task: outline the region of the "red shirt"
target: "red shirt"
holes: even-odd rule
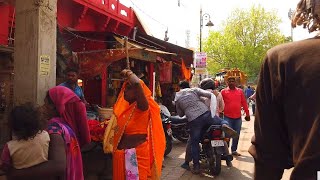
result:
[[[237,88],[235,90],[231,90],[229,87],[225,89],[223,89],[221,93],[225,104],[224,113],[224,115],[230,118],[235,118],[233,119],[240,118],[241,116],[241,107],[243,107],[247,116],[249,116],[249,112],[247,103],[243,92],[241,89]]]

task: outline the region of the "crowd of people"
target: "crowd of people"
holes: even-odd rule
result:
[[[201,136],[202,129],[211,125],[222,125],[222,130],[225,131],[228,136],[232,138],[231,154],[237,156],[242,156],[237,151],[238,142],[242,123],[241,114],[241,108],[243,107],[246,113],[245,120],[250,121],[250,116],[246,99],[242,90],[236,87],[235,81],[236,77],[230,76],[228,79],[228,87],[224,89],[220,92],[216,90],[215,84],[213,80],[209,78],[201,81],[198,88],[190,88],[189,82],[184,81],[180,82],[180,91],[176,93],[174,102],[176,106],[177,113],[181,116],[186,116],[189,122],[190,132],[190,138],[187,144],[185,161],[180,167],[190,170],[189,162],[193,159],[193,173],[197,174],[200,172],[199,155],[199,143]],[[227,165],[232,166],[231,160],[233,159],[228,152]],[[221,118],[221,113],[223,114]]]
[[[87,121],[86,104],[82,90],[77,84],[78,76],[78,71],[74,69],[68,69],[66,72],[67,81],[50,89],[47,94],[43,106],[36,108],[30,103],[19,105],[14,108],[11,114],[10,121],[10,127],[12,130],[12,140],[6,143],[1,155],[0,166],[0,170],[6,171],[8,179],[58,179],[79,180],[84,179],[83,165],[82,163],[81,148],[89,144],[91,140]],[[113,157],[113,179],[160,179],[165,146],[165,139],[160,116],[160,109],[158,105],[151,96],[151,92],[144,82],[140,79],[130,70],[125,69],[121,73],[125,81],[114,108],[114,115],[117,125],[111,143],[113,147],[112,153]]]
[[[320,135],[319,131],[320,123],[319,113],[320,105],[319,96],[320,86],[316,83],[320,66],[318,62],[320,51],[320,39],[318,36],[309,39],[277,46],[268,51],[262,64],[256,91],[249,87],[244,91],[236,87],[235,77],[228,77],[228,87],[219,92],[211,81],[206,79],[201,82],[199,88],[191,88],[188,81],[181,81],[180,86],[180,91],[176,93],[174,102],[178,115],[187,117],[190,129],[190,136],[186,150],[186,158],[182,168],[190,169],[189,163],[193,160],[193,173],[200,173],[199,152],[199,142],[202,128],[209,125],[221,125],[223,130],[232,140],[230,156],[242,156],[237,150],[242,121],[242,108],[245,113],[245,120],[250,122],[250,116],[248,108],[248,99],[256,102],[254,134],[249,152],[255,160],[254,180],[281,180],[284,169],[293,168],[291,179],[315,180],[320,169]],[[9,125],[12,131],[12,140],[6,143],[1,156],[0,169],[7,172],[8,179],[56,179],[79,180],[84,179],[81,153],[80,149],[91,142],[86,115],[86,102],[82,90],[77,84],[78,71],[70,69],[67,73],[68,81],[48,90],[43,106],[36,108],[30,103],[15,106],[10,114]],[[165,139],[160,116],[160,108],[152,97],[149,89],[142,80],[130,70],[126,69],[121,73],[125,81],[114,107],[114,117],[116,124],[112,138],[113,170],[113,179],[119,180],[128,179],[160,179],[165,145]],[[296,13],[292,21],[292,26],[303,25],[312,32],[320,29],[320,0],[301,0],[298,5]],[[231,159],[227,162],[228,166],[232,166]]]

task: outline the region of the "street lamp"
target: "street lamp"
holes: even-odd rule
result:
[[[288,17],[291,21],[294,14],[295,14],[295,10],[293,10],[290,8],[288,12]],[[291,27],[291,39],[293,42],[293,30],[292,25],[290,25]]]
[[[200,40],[199,38],[200,44],[200,52],[202,52],[202,33],[203,23],[203,19],[204,17],[208,17],[209,21],[207,22],[206,26],[211,27],[215,25],[211,22],[210,17],[210,15],[208,13],[202,14],[202,8],[200,8]]]
[[[211,22],[210,17],[210,15],[208,13],[202,14],[202,6],[200,9],[200,36],[199,40],[200,46],[200,54],[202,51],[202,37],[203,21],[204,17],[208,17],[208,21],[209,20],[206,24],[206,26],[211,27],[215,25]],[[200,73],[199,75],[199,79],[201,82],[202,78],[202,76]]]

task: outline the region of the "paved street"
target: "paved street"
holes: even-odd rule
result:
[[[216,177],[211,176],[206,173],[199,175],[194,175],[189,171],[184,170],[179,166],[184,162],[185,150],[185,144],[178,141],[178,140],[174,142],[172,151],[165,159],[162,175],[162,180],[174,180],[178,179],[185,180],[195,180],[199,179],[203,180],[207,179],[228,180],[246,180],[253,179],[253,175],[254,163],[253,159],[247,151],[250,145],[250,141],[253,134],[253,129],[254,119],[249,122],[243,121],[241,133],[239,143],[238,152],[242,154],[242,156],[234,158],[233,162],[233,167],[231,168],[227,167],[225,161],[222,162],[222,167],[221,174]],[[283,180],[288,180],[290,175],[291,170],[286,171],[283,177]]]

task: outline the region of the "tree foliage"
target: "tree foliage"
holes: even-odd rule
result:
[[[215,74],[220,68],[234,68],[236,67],[246,72],[251,77],[255,78],[259,72],[261,62],[267,50],[276,45],[290,41],[290,38],[286,38],[280,31],[279,26],[281,20],[274,11],[266,11],[262,6],[253,6],[249,9],[235,9],[229,18],[225,22],[221,31],[211,31],[208,38],[204,41],[204,51],[207,52],[208,58],[208,70],[211,74]]]

